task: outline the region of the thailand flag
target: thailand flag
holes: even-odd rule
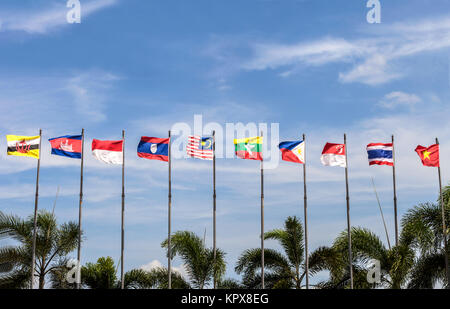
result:
[[[369,165],[385,165],[392,166],[394,165],[393,158],[393,144],[391,143],[372,143],[367,145],[367,149],[368,155]]]
[[[51,144],[52,150],[51,154],[55,155],[64,156],[72,158],[81,159],[82,145],[82,135],[71,136],[67,136],[63,136],[50,139],[48,140]]]
[[[100,161],[109,164],[114,164],[119,165],[123,164],[123,140],[115,141],[103,141],[94,139],[92,143],[92,152],[94,157]]]
[[[279,144],[279,148],[282,154],[282,160],[297,163],[304,164],[305,162],[304,153],[305,145],[304,141],[290,141],[286,142],[283,142]]]
[[[138,146],[137,152],[139,157],[154,160],[158,160],[168,162],[169,160],[169,148],[170,138],[163,138],[147,137],[143,136]]]

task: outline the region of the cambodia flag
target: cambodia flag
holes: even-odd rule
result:
[[[286,142],[283,142],[279,144],[279,148],[282,154],[282,158],[285,162],[286,161],[303,164],[305,163],[304,154],[305,145],[304,141],[290,141]]]
[[[64,136],[48,139],[51,144],[52,150],[51,154],[56,155],[79,159],[81,159],[82,145],[82,136],[80,135],[71,136],[67,135],[68,136]]]
[[[153,160],[158,160],[168,162],[169,160],[169,148],[170,138],[162,138],[148,137],[142,136],[139,144],[137,149],[137,153],[139,157],[148,159]]]

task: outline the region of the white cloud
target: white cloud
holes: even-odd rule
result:
[[[151,270],[156,268],[167,267],[167,265],[163,265],[159,260],[152,260],[152,261],[142,266],[139,268],[147,271],[151,271]],[[182,275],[182,277],[188,280],[188,274],[186,268],[184,264],[183,264],[178,267],[174,266],[170,267],[173,272],[176,272]]]
[[[256,43],[249,45],[253,54],[246,60],[239,59],[241,70],[283,70],[279,75],[285,78],[291,76],[303,66],[321,66],[333,63],[346,63],[354,67],[346,71],[339,73],[339,81],[346,83],[358,82],[370,85],[377,85],[386,83],[405,76],[405,71],[397,68],[398,62],[408,57],[422,53],[439,51],[450,47],[450,18],[444,17],[431,20],[422,20],[413,25],[406,23],[399,23],[392,25],[377,27],[377,33],[368,30],[364,33],[365,37],[351,40],[337,37],[326,37],[319,39],[292,44]],[[228,65],[228,59],[215,59]],[[222,58],[228,56],[223,54]]]
[[[384,97],[379,103],[380,106],[389,109],[395,109],[395,108],[400,106],[404,106],[408,108],[412,108],[417,104],[421,102],[422,102],[421,98],[414,94],[410,94],[403,92],[399,91],[395,91],[385,95]]]
[[[5,11],[0,14],[0,31],[22,31],[31,34],[45,34],[60,27],[68,25],[66,18],[66,15],[69,10],[66,6],[66,1],[61,1],[58,3],[54,3],[52,7],[48,7],[48,3],[45,9],[25,12],[19,11]],[[88,2],[84,1],[81,2],[81,9],[82,23],[84,18],[98,11],[116,4],[119,0],[92,0]]]

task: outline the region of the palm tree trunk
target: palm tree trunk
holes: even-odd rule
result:
[[[45,285],[45,277],[44,273],[40,272],[42,273],[39,276],[39,289],[44,289]]]

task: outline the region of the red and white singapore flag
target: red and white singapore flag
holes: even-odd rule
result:
[[[346,167],[346,157],[345,153],[346,149],[344,144],[339,144],[327,143],[324,148],[322,152],[321,161],[323,165],[328,166],[335,166]]]
[[[123,164],[123,140],[117,141],[103,141],[94,139],[92,143],[92,152],[94,157],[100,161],[109,164],[114,164],[119,165]]]

